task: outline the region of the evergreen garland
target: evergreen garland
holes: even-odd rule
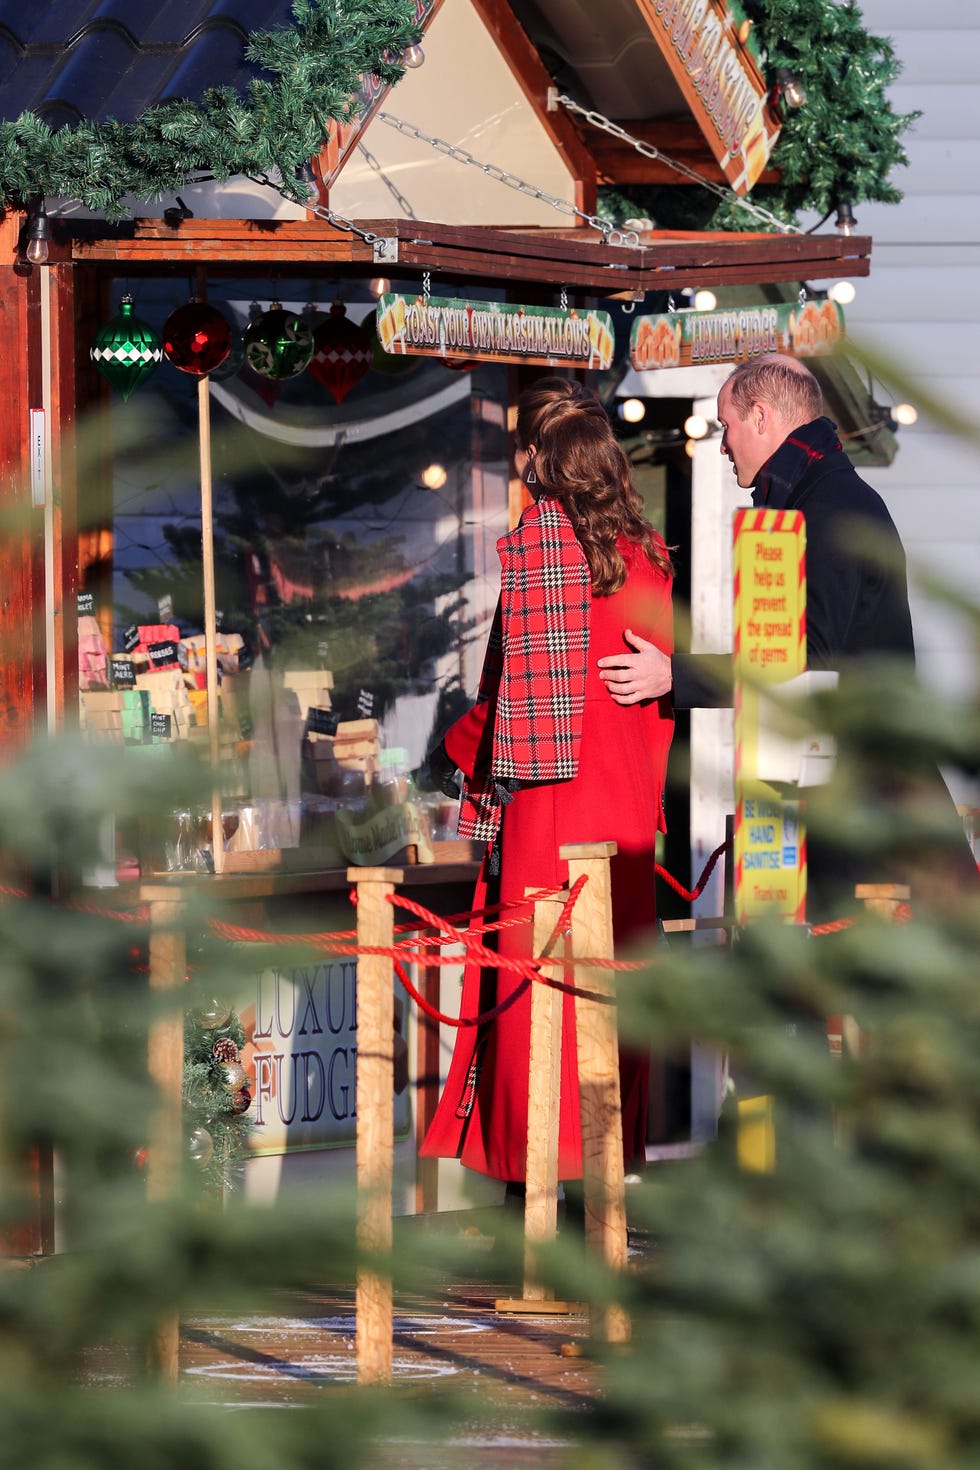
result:
[[[772,157],[772,165],[780,170],[780,182],[756,187],[749,197],[789,224],[802,212],[809,209],[825,215],[845,201],[855,206],[863,201],[898,203],[903,195],[890,178],[895,169],[908,163],[900,138],[920,113],[895,114],[886,93],[901,69],[890,40],[869,34],[857,5],[829,0],[741,0],[740,9],[753,23],[752,39],[761,47],[760,66],[768,82],[774,83],[780,67],[793,72],[806,92],[806,103],[799,111],[787,111]],[[603,192],[604,205],[620,217],[651,215],[660,227],[729,230],[760,228],[736,202],[693,187],[664,186]]]
[[[331,120],[349,120],[357,111],[356,98],[364,75],[373,73],[385,84],[397,83],[405,68],[395,59],[418,36],[413,0],[294,0],[295,25],[251,34],[245,55],[273,76],[251,80],[243,98],[230,87],[209,88],[199,100],[176,99],[151,108],[131,123],[85,121],[53,130],[37,114],[26,112],[16,120],[0,122],[0,200],[6,205],[25,204],[37,195],[76,199],[110,219],[125,217],[124,196],[146,201],[177,190],[201,173],[222,181],[234,175],[277,173],[285,196],[304,203],[309,190],[296,175],[323,146]]]
[[[194,1130],[204,1130],[211,1141],[212,1152],[189,1165],[190,1170],[197,1169],[202,1188],[219,1194],[233,1187],[232,1166],[245,1157],[252,1122],[247,1110],[236,1110],[237,1093],[228,1089],[222,1080],[222,1058],[214,1052],[216,1042],[229,1041],[237,1054],[244,1045],[246,1037],[237,1014],[232,1013],[227,1023],[219,1028],[204,1026],[193,1010],[184,1017],[184,1061],[182,1094],[185,1136],[189,1151]]]

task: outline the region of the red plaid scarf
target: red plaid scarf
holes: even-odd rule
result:
[[[545,495],[525,510],[517,529],[497,542],[502,567],[501,591],[487,648],[478,697],[480,701],[496,698],[490,773],[464,782],[459,828],[460,835],[493,842],[499,828],[503,803],[497,783],[558,781],[572,778],[577,771],[583,712],[590,625],[591,577],[584,553],[561,503]]]

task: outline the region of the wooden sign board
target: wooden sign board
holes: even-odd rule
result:
[[[803,358],[824,355],[835,350],[845,335],[844,310],[833,301],[810,301],[803,304],[764,304],[706,312],[685,311],[635,318],[631,332],[631,363],[637,371],[724,362],[741,362],[772,352]]]
[[[747,194],[764,170],[781,129],[780,120],[768,104],[769,89],[750,51],[739,35],[739,21],[734,18],[724,0],[634,0],[666,61],[725,176],[737,194]]]
[[[762,687],[781,682],[805,671],[806,659],[805,521],[802,512],[756,510],[738,510],[734,523],[735,798],[734,861],[736,923],[773,915],[799,924],[805,920],[806,878],[805,836],[797,803],[759,777],[759,692]]]
[[[410,298],[392,292],[379,297],[376,319],[378,338],[386,354],[465,358],[474,361],[537,363],[554,367],[571,366],[603,370],[611,365],[614,349],[613,324],[609,312],[519,305],[500,302],[421,296]]]

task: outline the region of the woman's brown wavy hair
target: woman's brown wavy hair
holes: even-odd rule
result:
[[[634,487],[628,461],[614,435],[607,414],[593,393],[573,380],[553,377],[541,379],[519,396],[516,431],[518,444],[525,450],[534,445],[533,469],[542,492],[562,502],[588,561],[594,594],[604,597],[618,591],[625,583],[627,567],[616,541],[621,537],[643,549],[650,562],[670,577],[673,571],[666,545],[642,514],[642,505]]]

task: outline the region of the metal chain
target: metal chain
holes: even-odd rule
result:
[[[369,244],[374,244],[383,238],[375,233],[365,230],[352,221],[314,200],[314,190],[311,185],[309,201],[302,206],[319,218],[323,219],[337,227],[352,232]],[[284,192],[280,185],[266,175],[251,175],[245,175],[256,183],[273,189],[285,199],[294,203],[297,202]]]
[[[565,94],[558,94],[556,101],[597,128],[630,145],[645,157],[661,162],[687,179],[700,185],[720,198],[785,233],[804,233],[799,227],[782,220],[763,207],[743,199],[732,190],[704,177],[689,166],[671,158],[653,145],[634,137],[618,125],[597,111],[587,109]]]
[[[439,152],[462,163],[473,166],[494,180],[549,205],[561,213],[582,219],[602,234],[605,243],[620,246],[639,247],[639,237],[635,231],[621,231],[609,220],[584,212],[567,201],[558,198],[495,165],[481,161],[459,146],[429,135],[413,125],[384,112],[378,112],[375,117],[405,135],[428,144]]]

